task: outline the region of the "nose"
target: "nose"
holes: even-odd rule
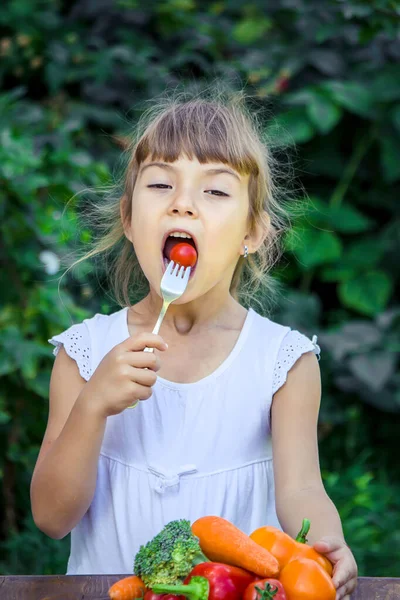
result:
[[[168,211],[170,215],[179,216],[197,217],[197,210],[193,199],[189,191],[180,191],[182,192],[175,194]]]

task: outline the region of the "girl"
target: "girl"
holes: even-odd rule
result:
[[[262,280],[272,265],[283,213],[275,197],[268,156],[254,125],[240,104],[198,99],[176,101],[148,114],[147,124],[131,149],[122,198],[106,213],[112,217],[111,227],[92,254],[119,248],[111,272],[122,309],[110,315],[98,314],[51,338],[56,358],[51,379],[48,425],[32,479],[31,499],[34,521],[41,530],[57,540],[72,532],[68,574],[130,573],[137,550],[173,519],[186,518],[192,522],[203,515],[221,515],[249,534],[261,525],[273,524],[295,537],[305,516],[311,520],[310,542],[333,562],[337,599],[348,598],[356,584],[357,569],[354,557],[345,542],[338,512],[324,490],[320,475],[317,445],[317,423],[321,392],[317,341],[272,321],[239,303],[244,281],[248,287]],[[164,257],[177,239],[169,234],[190,236],[199,258],[184,295],[169,308],[159,335],[151,334],[161,306],[160,282],[165,266]],[[140,272],[148,282],[148,294],[131,307],[128,295]],[[145,347],[155,348],[155,354],[144,352]],[[135,410],[125,410],[140,399]]]

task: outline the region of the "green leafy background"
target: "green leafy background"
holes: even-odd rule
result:
[[[148,99],[185,81],[189,87],[218,78],[243,85],[270,117],[265,119],[265,133],[278,158],[291,158],[296,176],[308,194],[301,211],[293,211],[293,229],[284,239],[285,253],[274,273],[283,289],[271,317],[310,336],[316,333],[322,349],[323,398],[319,427],[320,459],[324,483],[342,518],[346,537],[356,557],[361,576],[400,576],[400,462],[397,455],[400,418],[400,307],[399,300],[400,82],[399,3],[388,0],[281,0],[263,1],[153,0],[78,0],[13,0],[0,7],[0,332],[0,572],[7,574],[64,573],[70,540],[53,541],[37,530],[31,519],[28,486],[46,424],[49,380],[53,359],[47,338],[97,311],[111,312],[116,308],[90,264],[66,276],[57,290],[63,266],[71,264],[71,252],[90,239],[91,233],[79,221],[83,191],[109,183],[118,169],[122,147]]]

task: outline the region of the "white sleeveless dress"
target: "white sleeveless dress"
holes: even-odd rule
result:
[[[99,458],[96,490],[90,508],[71,533],[71,547],[67,574],[115,574],[132,573],[134,557],[139,548],[160,531],[171,520],[183,518],[193,521],[204,515],[219,515],[229,520],[246,533],[267,524],[281,528],[276,514],[270,424],[270,411],[273,395],[286,381],[288,371],[303,353],[311,351],[319,356],[320,349],[315,335],[311,341],[299,332],[276,323],[250,309],[236,344],[227,358],[213,373],[194,383],[177,383],[158,377],[151,397],[136,408],[108,418]],[[108,316],[98,314],[51,338],[55,355],[62,344],[68,355],[75,360],[84,379],[89,379],[102,359],[114,346],[128,338],[127,307]]]

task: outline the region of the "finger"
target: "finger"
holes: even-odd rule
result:
[[[337,589],[351,581],[353,574],[349,569],[349,568],[344,566],[343,563],[337,563],[334,570],[333,574],[332,581],[334,585]]]
[[[314,545],[315,549],[319,548],[321,552],[334,551],[343,547],[344,546],[344,542],[338,538],[332,537],[327,536],[317,541]]]
[[[336,599],[337,600],[350,600],[351,596],[350,589],[349,591],[348,586],[344,586],[337,590]],[[353,591],[355,590],[351,590],[351,592]]]
[[[329,544],[326,542],[318,541],[320,542],[316,542],[313,546],[316,551],[323,553],[329,552],[331,548]]]
[[[127,352],[122,356],[121,360],[124,364],[141,369],[150,369],[153,371],[158,371],[160,367],[160,361],[158,357],[153,353],[146,352],[142,351],[143,352]]]
[[[150,333],[144,332],[134,336],[131,336],[120,345],[124,350],[131,351],[143,351],[145,347],[157,349],[161,351],[165,351],[168,346],[161,336]]]
[[[348,597],[348,593],[347,595],[344,586],[342,586],[336,590],[336,599],[334,600],[342,600],[346,597]]]
[[[132,400],[134,401],[138,400],[143,401],[148,400],[152,395],[152,388],[147,386],[140,385],[139,383],[135,383],[133,384],[132,393]]]
[[[354,592],[357,586],[357,578],[352,578],[352,579],[346,582],[341,588],[341,593],[343,598],[348,598],[350,599],[351,594]]]
[[[129,376],[131,380],[135,383],[137,383],[142,386],[152,387],[156,383],[157,377],[153,370],[148,370],[131,367]]]

